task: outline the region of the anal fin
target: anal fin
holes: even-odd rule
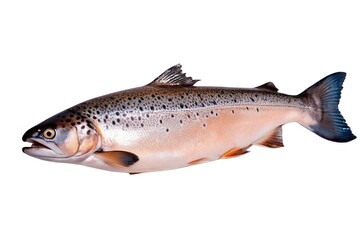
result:
[[[119,166],[128,167],[132,165],[138,161],[139,160],[138,156],[130,152],[122,151],[111,151],[107,152],[106,151],[102,152],[95,152],[94,155],[99,159],[108,165],[114,167]]]
[[[284,147],[282,136],[282,127],[280,126],[276,128],[266,136],[255,144],[260,145],[267,147],[274,148]]]

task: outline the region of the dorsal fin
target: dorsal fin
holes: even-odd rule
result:
[[[198,80],[193,80],[192,77],[187,77],[185,73],[182,73],[181,65],[177,64],[164,72],[148,85],[155,86],[184,86],[188,87],[189,86],[193,86]]]
[[[255,88],[260,89],[271,91],[277,92],[278,90],[278,88],[273,84],[275,83],[269,82],[268,82],[264,84],[257,87]]]
[[[280,126],[276,128],[266,136],[255,144],[260,145],[267,147],[274,148],[283,147],[282,132],[282,127]]]

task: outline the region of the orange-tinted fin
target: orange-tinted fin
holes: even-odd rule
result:
[[[273,84],[275,83],[269,82],[266,83],[255,88],[259,89],[271,91],[278,92],[278,88]]]
[[[138,156],[132,153],[124,151],[111,151],[107,152],[95,152],[94,155],[108,165],[113,167],[120,166],[128,167],[135,163],[139,160]]]
[[[251,146],[249,146],[245,148],[234,148],[221,155],[220,158],[229,158],[239,156],[247,153],[250,151],[246,150]]]
[[[282,127],[280,126],[275,129],[269,134],[258,142],[257,144],[260,145],[272,148],[275,148],[284,147],[283,143],[282,134]]]
[[[205,158],[200,158],[189,162],[188,164],[190,165],[194,165],[204,163],[209,162],[209,159]]]

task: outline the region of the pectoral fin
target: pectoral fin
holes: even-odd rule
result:
[[[122,151],[111,151],[107,152],[103,151],[105,152],[98,152],[94,153],[94,155],[108,165],[113,167],[120,166],[128,167],[132,165],[138,161],[139,160],[138,156],[130,152]]]

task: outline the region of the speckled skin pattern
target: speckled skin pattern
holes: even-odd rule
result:
[[[147,86],[110,94],[84,102],[60,114],[60,125],[65,123],[75,126],[79,131],[90,134],[93,126],[102,137],[101,150],[106,151],[118,150],[131,152],[139,156],[139,162],[129,167],[118,167],[118,171],[142,172],[169,169],[186,166],[191,162],[198,159],[204,159],[209,161],[217,159],[226,152],[234,148],[245,148],[255,143],[278,126],[297,119],[304,110],[304,101],[298,98],[270,91],[254,89],[215,88],[201,87],[161,86],[162,87]],[[89,159],[82,164],[113,170],[94,159]]]
[[[25,153],[46,160],[75,163],[107,170],[134,173],[167,170],[244,154],[251,145],[262,145],[270,147],[282,147],[281,125],[291,122],[297,122],[328,140],[343,142],[350,141],[355,138],[337,108],[345,75],[343,72],[330,75],[296,96],[279,93],[271,82],[253,89],[213,87],[198,87],[192,86],[198,81],[184,75],[179,64],[166,71],[151,83],[146,86],[113,93],[86,101],[68,109],[48,119],[26,132],[23,137],[24,141],[35,143],[32,147],[24,148]],[[46,131],[49,127],[56,130],[56,139],[46,139]]]

